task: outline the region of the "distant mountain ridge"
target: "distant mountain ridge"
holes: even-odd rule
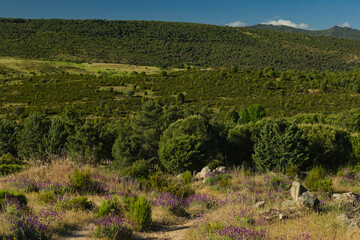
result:
[[[286,32],[292,33],[303,34],[314,36],[318,36],[331,37],[347,39],[355,39],[360,40],[360,30],[346,27],[335,26],[329,29],[325,30],[308,30],[295,28],[283,25],[280,26],[276,25],[258,24],[253,26],[249,26],[249,28],[267,30]]]

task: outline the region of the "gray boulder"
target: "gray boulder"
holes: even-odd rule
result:
[[[307,189],[302,185],[298,182],[295,181],[292,183],[292,187],[290,189],[290,194],[293,200],[297,202],[299,197],[304,193],[307,192]]]
[[[299,196],[298,199],[297,203],[298,207],[299,207],[306,210],[318,210],[319,208],[320,202],[317,198],[312,192],[308,191],[306,192],[301,194],[300,198]]]
[[[195,182],[196,181],[202,180],[205,181],[206,176],[209,174],[211,174],[212,170],[211,172],[211,169],[208,166],[204,167],[199,173],[198,172],[194,178]]]

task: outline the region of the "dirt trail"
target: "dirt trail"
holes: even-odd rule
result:
[[[179,225],[175,225],[161,228],[162,229],[141,233],[135,233],[133,239],[138,240],[148,239],[149,240],[153,240],[157,239],[162,240],[184,240],[186,239],[185,235],[187,230],[192,226],[194,221],[192,220],[184,224]]]
[[[188,229],[193,225],[194,220],[190,220],[189,222],[179,225],[175,225],[162,227],[157,230],[153,230],[146,232],[135,232],[133,236],[133,240],[146,240],[144,239],[153,240],[157,239],[160,240],[186,240],[185,234]],[[90,226],[85,226],[87,227],[80,228],[74,231],[70,235],[61,236],[61,239],[72,240],[85,240],[92,239],[90,233],[91,229]]]
[[[91,227],[89,226],[84,227],[79,229],[77,229],[70,234],[69,235],[61,236],[61,239],[72,240],[86,240],[91,239],[90,235]]]

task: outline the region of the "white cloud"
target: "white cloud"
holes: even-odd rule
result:
[[[297,24],[289,20],[279,19],[277,20],[271,20],[266,22],[262,22],[262,24],[271,25],[275,25],[280,26],[282,25],[291,27],[295,28],[304,29],[309,29],[309,25],[304,23]]]
[[[345,22],[341,24],[337,26],[341,27],[345,27],[350,28],[350,26],[349,22],[345,21],[347,22]]]
[[[225,26],[236,27],[244,27],[248,25],[244,22],[238,21],[234,21],[236,22],[233,22],[225,24]]]

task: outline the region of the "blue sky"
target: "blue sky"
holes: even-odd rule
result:
[[[326,29],[336,25],[348,26],[354,28],[360,29],[360,1],[354,0],[335,1],[333,0],[304,0],[300,1],[292,0],[263,0],[259,1],[253,0],[177,0],[61,0],[0,0],[0,17],[21,18],[46,18],[87,19],[137,20],[152,20],[186,22],[202,23],[218,25],[225,25],[238,26],[251,25],[262,23],[283,24],[306,29]]]

